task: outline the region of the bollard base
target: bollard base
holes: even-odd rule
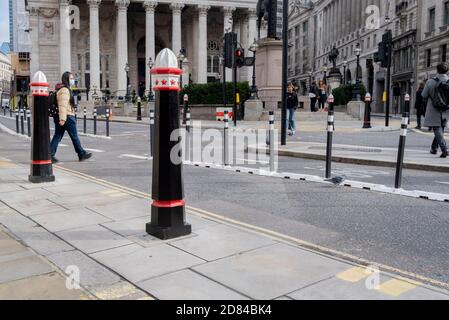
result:
[[[184,206],[176,207],[157,207],[152,204],[152,211],[151,222],[146,225],[146,232],[150,235],[162,240],[167,240],[176,238],[184,236],[191,234],[192,230],[191,225],[185,222],[185,210]]]
[[[29,182],[37,184],[38,183],[42,183],[55,182],[55,176],[43,176],[45,177],[37,176],[31,176],[30,174],[29,178]]]
[[[363,129],[370,129],[373,127],[369,124],[364,124]]]

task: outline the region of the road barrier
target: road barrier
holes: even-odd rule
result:
[[[396,189],[400,189],[402,185],[402,176],[403,166],[404,156],[406,141],[407,132],[409,120],[409,114],[408,112],[404,112],[402,116],[401,130],[398,151],[398,153],[396,169],[395,182],[395,187]]]
[[[326,159],[326,170],[325,177],[326,179],[330,179],[332,174],[332,146],[333,142],[334,122],[334,110],[333,106],[334,102],[334,96],[331,94],[328,99],[329,108],[328,109],[328,113],[327,138]]]

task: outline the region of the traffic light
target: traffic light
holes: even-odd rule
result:
[[[239,68],[243,67],[245,64],[245,56],[244,49],[241,48],[237,48],[235,51],[235,66]]]
[[[392,54],[392,32],[393,31],[389,30],[382,36],[382,41],[379,45],[378,49],[378,53],[375,57],[375,61],[377,62],[381,62],[381,67],[385,68],[389,67],[390,61],[391,63],[390,58]]]
[[[232,32],[228,33],[226,33],[224,39],[224,60],[226,68],[233,68],[233,59],[234,49],[237,42],[237,34]]]

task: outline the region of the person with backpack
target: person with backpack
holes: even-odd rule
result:
[[[70,72],[65,72],[62,76],[62,83],[56,85],[56,90],[49,98],[49,111],[54,120],[55,126],[55,133],[51,143],[51,154],[53,163],[57,163],[60,161],[55,157],[58,146],[62,139],[66,131],[67,131],[71,139],[79,160],[80,162],[87,160],[92,157],[92,154],[85,151],[81,145],[77,130],[77,124],[75,116],[75,106],[73,94],[71,89],[75,84],[75,80],[73,76]]]
[[[417,125],[416,129],[421,129],[422,127],[421,126],[422,122],[421,120],[425,115],[426,106],[423,99],[422,95],[425,85],[423,82],[421,82],[416,93],[415,106],[417,118]]]
[[[298,107],[299,102],[298,97],[295,91],[294,90],[294,86],[290,83],[288,86],[287,98],[286,102],[287,112],[287,127],[289,131],[289,135],[292,136],[296,134],[295,112]]]
[[[435,155],[438,151],[438,147],[440,147],[442,152],[441,158],[447,158],[448,154],[447,144],[444,138],[444,131],[449,119],[449,78],[448,74],[449,70],[449,65],[446,63],[440,63],[437,67],[438,74],[435,78],[428,80],[423,91],[422,96],[424,100],[427,100],[427,105],[424,126],[433,128],[435,137],[432,144],[430,153]]]

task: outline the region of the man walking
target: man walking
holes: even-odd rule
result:
[[[437,90],[440,84],[449,81],[449,77],[447,74],[449,71],[449,65],[446,63],[440,63],[437,67],[437,71],[438,75],[435,78],[428,80],[422,94],[423,99],[427,101],[426,115],[424,125],[433,129],[435,137],[432,144],[430,153],[435,155],[438,151],[438,147],[440,147],[442,152],[441,158],[447,158],[448,154],[447,144],[444,138],[444,130],[447,125],[449,117],[449,111],[441,111],[435,107],[435,99],[437,99]]]
[[[423,89],[424,91],[425,84],[421,82],[418,89],[416,93],[415,106],[417,118],[417,125],[416,129],[421,129],[421,125],[422,123],[421,118],[425,116],[425,112],[426,106],[423,98],[422,95]]]
[[[299,102],[298,97],[295,91],[294,92],[294,87],[291,83],[288,85],[287,100],[287,127],[289,130],[289,135],[293,137],[296,133],[296,129],[295,112],[298,107]]]
[[[317,112],[316,107],[317,102],[318,100],[319,90],[315,81],[313,81],[310,88],[310,92],[309,95],[311,103],[311,112]]]
[[[87,152],[82,148],[78,135],[74,107],[74,101],[73,94],[71,90],[75,83],[74,76],[69,72],[67,72],[62,75],[62,84],[57,85],[56,102],[59,111],[57,115],[54,116],[55,129],[55,133],[51,143],[51,154],[53,163],[57,163],[60,161],[55,158],[58,146],[64,135],[65,131],[67,131],[71,139],[80,162],[88,159],[92,157],[92,154]]]

